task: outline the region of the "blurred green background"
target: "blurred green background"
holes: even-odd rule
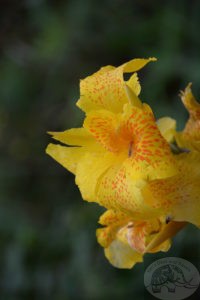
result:
[[[143,89],[141,97],[152,106],[157,117],[168,115],[177,119],[181,129],[187,116],[178,97],[179,90],[184,88],[188,82],[192,81],[195,94],[200,96],[200,2],[196,1],[100,0],[64,0],[30,0],[22,1],[0,0],[0,185],[0,300],[18,299],[37,300],[92,299],[96,300],[111,299],[154,299],[144,290],[143,277],[145,268],[157,258],[168,256],[177,256],[187,259],[200,268],[200,234],[196,228],[190,226],[176,237],[171,250],[166,254],[147,255],[144,264],[140,264],[131,270],[119,270],[112,267],[104,257],[102,248],[96,242],[95,234],[98,218],[103,210],[97,205],[84,202],[75,184],[73,176],[45,154],[45,148],[50,140],[45,131],[58,131],[81,125],[84,115],[75,105],[79,95],[79,80],[108,64],[118,65],[133,58],[154,56],[158,58],[158,62],[152,63],[139,73]],[[199,295],[195,294],[189,299],[197,299]]]

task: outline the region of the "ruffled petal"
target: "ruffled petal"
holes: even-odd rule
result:
[[[130,78],[130,79],[125,82],[126,84],[133,93],[137,96],[140,94],[141,90],[141,86],[140,86],[138,77],[137,73],[134,73]]]
[[[192,92],[191,87],[192,84],[190,82],[185,89],[185,90],[181,92],[181,99],[184,105],[188,111],[190,115],[193,119],[200,119],[200,104],[195,98]]]
[[[198,103],[193,94],[191,88],[191,82],[186,88],[184,92],[181,93],[181,99],[182,101],[189,113],[189,118],[183,131],[176,134],[176,141],[179,146],[180,147],[192,150],[195,150],[200,151],[200,103]]]
[[[160,239],[160,233],[163,232],[163,228],[167,225],[162,223],[157,219],[153,219],[149,221],[142,221],[136,222],[128,220],[126,222],[123,226],[121,223],[121,228],[114,227],[114,223],[111,225],[116,229],[109,233],[110,225],[104,229],[104,239],[106,236],[107,243],[100,244],[104,247],[105,255],[112,265],[118,268],[132,268],[137,262],[141,262],[143,259],[143,254],[149,252],[151,253],[161,251],[167,251],[171,245],[171,240],[168,238],[172,236],[166,235],[166,239]],[[98,243],[103,241],[100,239],[98,234]]]
[[[107,210],[100,218],[99,221],[100,224],[106,226],[106,227],[101,228],[97,229],[96,234],[98,242],[103,248],[108,247],[111,243],[116,237],[117,233],[121,227],[122,227],[126,224],[131,220],[130,216],[124,214],[120,211]]]
[[[105,67],[99,71],[81,81],[80,84],[80,98],[76,105],[86,112],[94,110],[102,109],[106,109],[112,111],[116,113],[122,111],[123,105],[128,101],[125,89],[124,87],[125,83],[123,76],[123,73],[130,73],[135,72],[144,67],[148,62],[157,60],[154,58],[147,59],[134,59],[116,68],[109,66],[105,68]],[[140,86],[136,75],[133,74],[131,78],[127,82],[127,84],[137,96],[140,91]]]

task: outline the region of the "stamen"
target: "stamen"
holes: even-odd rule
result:
[[[128,153],[128,157],[131,157],[133,153],[133,141],[131,141],[129,145]]]

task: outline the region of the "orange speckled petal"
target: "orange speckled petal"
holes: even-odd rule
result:
[[[117,129],[119,121],[119,119],[117,115],[115,115],[111,112],[104,110],[100,110],[93,112],[89,113],[84,122],[84,126],[94,137],[105,149],[112,152],[116,152],[118,151],[120,147],[120,143],[117,134]]]
[[[109,210],[105,211],[100,217],[99,220],[99,224],[109,226],[107,225],[112,225],[110,224],[121,222],[122,219],[126,219],[127,217],[128,216],[120,211]]]
[[[144,253],[146,248],[147,242],[149,242],[149,239],[152,239],[152,234],[157,234],[160,230],[161,225],[158,219],[152,219],[148,221],[143,221],[135,222],[131,225],[133,226],[128,226],[127,232],[127,236],[129,244],[133,249],[140,253]]]
[[[113,240],[114,240],[119,229],[130,221],[131,217],[119,211],[107,210],[100,218],[99,223],[103,225],[106,225],[107,227],[97,229],[96,233],[99,244],[104,247],[108,247]]]
[[[106,248],[110,245],[115,238],[118,228],[117,226],[108,226],[110,227],[102,228],[98,228],[96,231],[96,235],[98,243],[103,247]]]
[[[146,203],[152,207],[162,209],[165,214],[170,216],[174,221],[186,221],[194,224],[198,226],[200,225],[200,160],[200,156],[198,152],[193,152],[195,153],[180,154],[176,156],[179,172],[176,176],[169,178],[151,181],[148,185],[145,186],[142,192]]]
[[[146,182],[142,180],[134,181],[128,176],[124,168],[122,168],[116,164],[115,164],[106,171],[99,182],[96,199],[98,203],[108,209],[119,210],[123,213],[127,214],[133,218],[133,219],[150,218],[159,214],[159,211],[151,208],[144,204],[143,197],[141,191],[144,186]]]
[[[177,173],[177,170],[175,162],[169,146],[165,139],[162,136],[157,126],[156,125],[154,117],[151,110],[142,110],[135,107],[131,107],[130,105],[126,105],[124,108],[123,124],[122,127],[132,139],[133,143],[132,150],[129,154],[123,165],[127,171],[127,172],[134,180],[140,178],[146,179],[150,179],[168,177],[173,175]]]
[[[83,111],[88,112],[92,110],[105,109],[112,111],[116,113],[121,112],[124,104],[128,102],[124,86],[125,82],[123,78],[123,73],[129,73],[134,72],[140,69],[145,66],[148,62],[156,60],[154,58],[150,58],[148,59],[135,59],[128,62],[116,68],[109,66],[100,70],[100,71],[86,78],[80,82],[80,98],[77,104]],[[140,90],[139,82],[134,74],[134,77],[128,81],[128,85],[132,88],[136,95],[137,95]]]
[[[138,227],[130,228],[128,230],[127,237],[129,245],[136,251],[140,253],[143,253],[145,250],[146,245],[146,241],[145,230],[144,232],[142,225],[141,227],[137,226]]]

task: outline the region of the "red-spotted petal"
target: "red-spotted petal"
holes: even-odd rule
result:
[[[154,58],[147,59],[135,59],[128,62],[122,65],[117,68],[110,66],[105,67],[101,69],[96,73],[86,78],[80,82],[80,98],[77,104],[80,108],[86,112],[93,111],[91,110],[106,109],[112,111],[116,113],[121,112],[124,104],[128,102],[127,95],[125,89],[125,83],[129,86],[136,95],[138,95],[140,91],[140,87],[137,76],[135,74],[131,75],[134,76],[126,82],[124,80],[123,73],[130,73],[135,72],[145,66],[148,62],[157,60]]]

